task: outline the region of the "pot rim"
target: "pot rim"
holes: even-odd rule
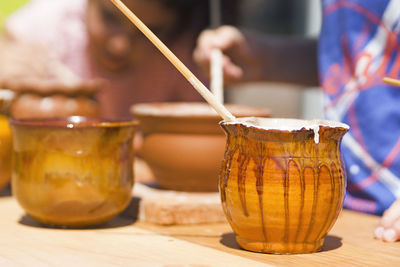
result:
[[[16,119],[12,119],[9,121],[10,125],[22,126],[33,127],[39,127],[62,128],[70,129],[75,128],[94,128],[96,127],[100,128],[123,127],[127,127],[136,126],[139,124],[137,120],[119,120],[102,118],[98,117],[78,116],[67,116],[69,117],[46,118]]]
[[[313,130],[320,127],[337,128],[342,128],[346,130],[350,129],[349,125],[344,123],[330,120],[316,119],[310,120],[287,118],[276,118],[254,117],[241,117],[243,118],[238,118],[234,121],[221,121],[219,125],[242,125],[246,127],[255,128],[268,131],[270,130],[287,131],[289,132],[305,130]]]
[[[188,118],[192,117],[197,118],[197,117],[206,118],[213,118],[217,119],[221,116],[208,104],[204,102],[154,102],[152,103],[140,103],[132,105],[130,109],[131,113],[135,116],[145,117],[176,118]],[[251,114],[259,114],[265,116],[269,116],[270,112],[267,108],[238,104],[226,104],[225,106],[233,112],[237,116],[247,116]],[[242,113],[244,115],[239,115]]]

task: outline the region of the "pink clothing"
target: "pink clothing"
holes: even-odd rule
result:
[[[85,19],[86,0],[33,0],[8,19],[6,26],[7,31],[15,38],[20,41],[47,46],[52,55],[63,63],[82,78],[105,78],[110,82],[99,95],[99,101],[102,108],[103,116],[113,118],[130,116],[129,107],[133,104],[143,102],[184,101],[202,101],[201,97],[184,78],[155,48],[149,47],[147,54],[147,60],[145,64],[138,65],[127,71],[116,73],[108,73],[95,64],[88,51],[88,38]],[[197,74],[194,64],[191,59],[191,54],[196,36],[190,33],[179,36],[170,48],[185,64]],[[148,45],[153,46],[149,41]]]
[[[28,4],[9,17],[6,23],[6,30],[15,38],[19,41],[47,46],[50,52],[55,58],[59,59],[78,75],[84,78],[88,78],[89,76],[87,60],[84,60],[86,53],[87,39],[85,22],[84,21],[86,4],[86,0],[31,0]]]

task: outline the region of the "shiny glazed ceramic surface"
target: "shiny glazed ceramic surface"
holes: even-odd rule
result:
[[[100,224],[112,218],[122,211],[129,204],[133,182],[133,157],[132,140],[137,124],[136,122],[108,122],[96,119],[73,116],[64,119],[42,120],[11,120],[13,138],[14,160],[12,178],[12,190],[19,203],[30,216],[45,224],[66,227],[84,227]]]
[[[317,128],[300,127],[296,130],[267,129],[240,123],[220,123],[227,134],[227,144],[219,184],[221,197],[225,213],[230,224],[236,234],[236,240],[241,247],[248,250],[267,253],[285,254],[314,252],[320,250],[324,242],[324,238],[335,222],[342,208],[345,189],[345,174],[343,169],[339,147],[342,138],[348,129],[346,125],[332,122],[320,121]],[[308,122],[299,120],[275,119],[272,124],[284,126],[293,122],[297,125]],[[264,123],[268,124],[270,119],[259,119]]]
[[[0,114],[0,188],[1,188],[7,185],[11,177],[12,153],[12,143],[11,132],[8,121],[9,118],[7,116]]]
[[[137,104],[132,107],[132,113],[140,122],[140,126],[143,133],[143,144],[139,154],[143,157],[150,167],[158,184],[163,188],[182,191],[197,191],[206,192],[218,190],[218,177],[225,146],[225,135],[217,123],[222,119],[205,103],[181,103],[163,103]],[[236,105],[227,105],[228,109],[236,116],[269,116],[269,111],[262,108]]]

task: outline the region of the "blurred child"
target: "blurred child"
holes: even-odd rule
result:
[[[129,116],[129,105],[140,102],[171,101],[202,101],[201,97],[175,69],[109,0],[33,0],[8,20],[6,27],[8,34],[16,40],[27,43],[45,45],[54,58],[62,62],[80,77],[85,79],[98,78],[103,78],[109,81],[106,87],[99,96],[100,106],[104,117],[124,117]],[[198,33],[208,26],[208,1],[202,0],[127,0],[123,2],[143,21],[183,62],[197,74],[197,67],[192,63],[191,55]],[[234,7],[234,0],[228,7]]]

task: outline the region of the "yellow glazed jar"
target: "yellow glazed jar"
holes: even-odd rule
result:
[[[63,119],[35,120],[10,120],[13,136],[13,158],[12,191],[19,203],[30,216],[45,224],[66,227],[84,227],[97,225],[103,223],[117,215],[126,208],[130,202],[133,183],[133,138],[137,123],[133,121],[117,122],[111,122],[88,118],[75,116]]]
[[[12,154],[12,140],[10,127],[8,121],[8,117],[4,115],[0,114],[0,188],[1,188],[8,184],[11,176],[11,168],[12,160],[11,162]]]

